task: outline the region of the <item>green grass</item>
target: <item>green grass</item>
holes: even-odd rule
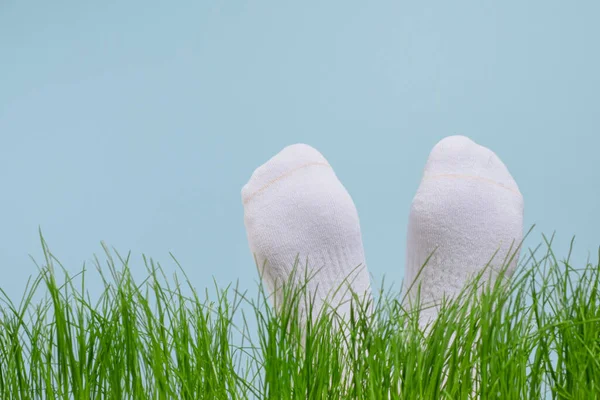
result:
[[[445,303],[438,319],[424,332],[418,328],[417,315],[404,309],[399,294],[381,289],[374,304],[358,304],[343,329],[334,329],[335,312],[325,312],[303,327],[298,314],[301,292],[286,286],[281,312],[275,314],[261,286],[253,293],[241,292],[235,287],[215,288],[216,296],[200,295],[181,270],[173,279],[167,279],[159,265],[145,258],[148,278],[136,283],[129,269],[131,260],[105,248],[106,261],[96,259],[98,271],[69,276],[50,252],[42,238],[45,259],[38,276],[30,281],[22,299],[16,304],[2,291],[0,325],[0,398],[5,399],[337,399],[480,399],[592,399],[600,397],[600,264],[590,264],[576,270],[567,259],[559,262],[550,249],[552,241],[546,241],[547,252],[523,254],[524,264],[506,289],[498,283],[477,296],[476,279],[458,299]],[[104,285],[103,294],[93,301],[85,288],[86,279],[101,279]]]

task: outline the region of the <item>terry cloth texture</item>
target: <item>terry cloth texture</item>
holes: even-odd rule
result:
[[[523,219],[524,207],[523,198],[515,181],[504,164],[495,153],[463,136],[451,136],[440,141],[433,149],[426,164],[421,183],[413,200],[409,217],[404,285],[405,291],[413,285],[407,298],[414,305],[419,285],[421,292],[421,326],[425,325],[437,316],[438,307],[423,309],[441,302],[444,296],[452,297],[458,294],[470,277],[479,272],[489,263],[483,282],[494,282],[500,269],[507,264],[507,258],[515,254],[514,260],[506,267],[506,278],[515,271],[523,234]],[[433,254],[416,280],[417,276],[428,257]]]
[[[362,297],[371,295],[369,275],[366,266],[358,214],[352,199],[325,158],[316,149],[304,144],[295,144],[287,147],[254,171],[249,181],[242,189],[242,200],[244,208],[244,219],[249,245],[263,279],[272,294],[274,304],[277,309],[282,301],[281,285],[289,280],[296,260],[298,261],[293,280],[294,285],[302,284],[307,276],[311,277],[307,286],[307,292],[315,300],[313,313],[314,317],[326,302],[337,308],[338,313],[346,315],[350,308],[351,293],[348,289],[348,282],[354,292]]]

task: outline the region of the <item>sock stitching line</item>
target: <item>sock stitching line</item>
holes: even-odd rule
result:
[[[440,175],[425,176],[423,180],[431,180],[445,178],[466,179],[477,180],[493,184],[494,185],[503,188],[521,196],[522,196],[519,190],[505,185],[490,179],[478,176],[458,174],[438,174]]]
[[[287,172],[270,181],[254,192],[247,197],[243,202],[243,204],[247,204],[251,199],[274,184],[283,179],[289,176],[295,172],[301,169],[306,168],[310,166],[325,166],[330,167],[329,163],[319,162],[310,162],[312,163],[307,163],[294,168]]]

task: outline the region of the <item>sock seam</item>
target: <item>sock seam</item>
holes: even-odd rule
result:
[[[249,195],[243,200],[243,205],[247,204],[251,199],[271,186],[281,180],[286,178],[299,170],[312,166],[323,166],[330,167],[329,163],[321,162],[311,162],[309,163],[303,164],[284,173],[268,182],[258,189]]]
[[[462,174],[437,174],[439,175],[424,176],[423,180],[432,180],[446,178],[463,179],[472,180],[476,180],[492,184],[496,186],[500,187],[516,194],[522,196],[519,190],[503,184],[488,178],[483,177],[479,176]]]

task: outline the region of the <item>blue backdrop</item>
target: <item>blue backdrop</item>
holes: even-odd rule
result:
[[[42,229],[54,252],[73,273],[100,251],[100,240],[134,256],[134,272],[143,275],[141,252],[162,261],[168,272],[176,270],[167,253],[173,252],[198,288],[238,280],[251,289],[257,276],[246,242],[240,191],[254,169],[289,143],[305,142],[319,149],[329,160],[358,205],[368,262],[375,279],[399,282],[402,278],[408,210],[430,148],[445,135],[464,134],[497,152],[517,180],[526,200],[526,225],[538,224],[527,245],[539,244],[542,232],[558,231],[556,253],[565,257],[571,237],[577,235],[575,259],[580,261],[597,254],[600,182],[598,150],[600,127],[600,54],[598,50],[600,3],[596,1],[445,1],[423,2],[387,1],[199,1],[159,2],[144,0],[89,2],[61,0],[57,2],[3,0],[0,4],[0,251],[2,274],[1,287],[16,298],[21,296],[27,277],[37,271],[28,254],[40,258],[38,227]],[[99,280],[87,282],[92,291]]]

